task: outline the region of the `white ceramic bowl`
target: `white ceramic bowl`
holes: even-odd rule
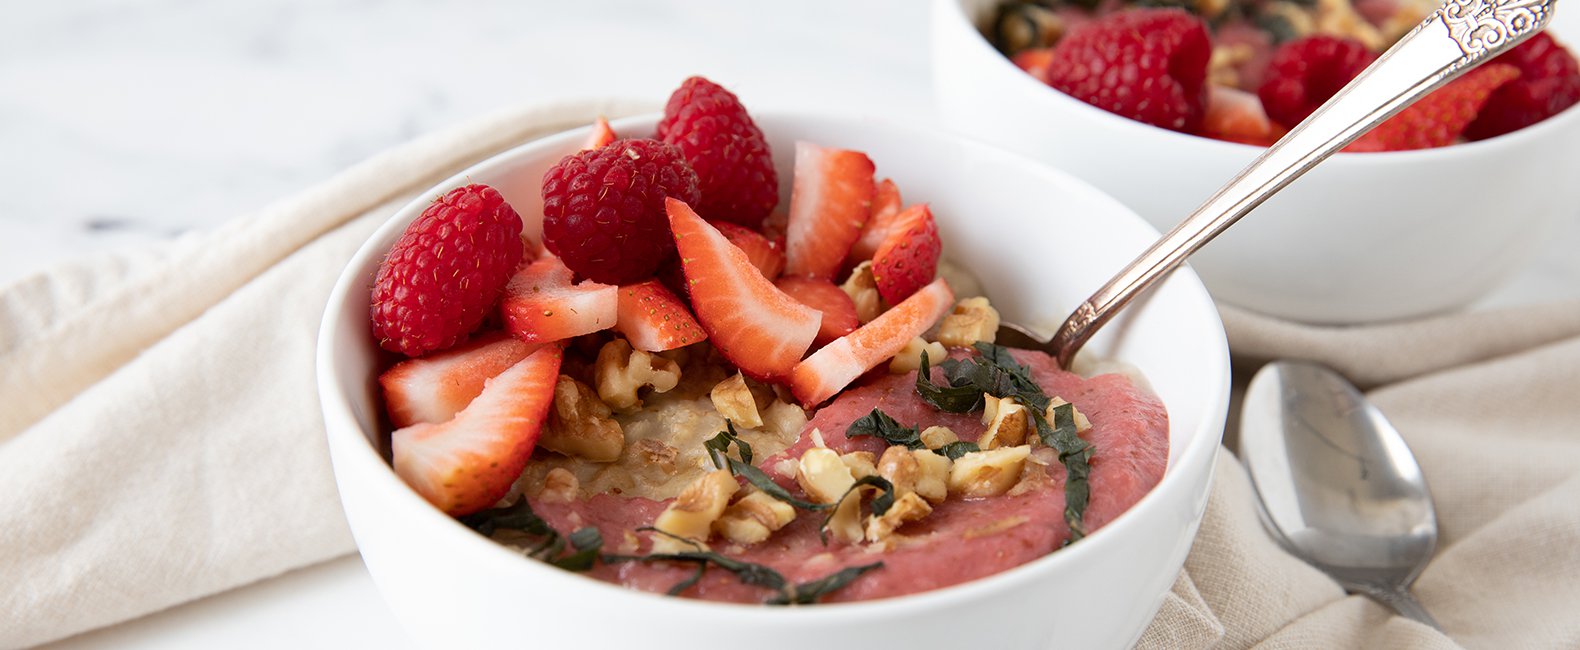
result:
[[[1124,515],[1079,543],[1022,567],[967,584],[903,598],[787,609],[700,602],[628,590],[524,558],[449,519],[401,482],[384,459],[375,391],[376,356],[367,321],[369,288],[378,262],[410,221],[440,193],[466,181],[492,184],[519,211],[534,236],[541,221],[540,178],[546,169],[585,139],[584,130],[528,143],[474,166],[428,191],[398,212],[356,254],[335,287],[320,332],[317,366],[319,387],[340,495],[364,560],[393,611],[413,635],[430,647],[540,646],[557,641],[588,647],[688,648],[736,646],[803,650],[945,647],[1046,648],[1057,640],[1062,647],[1124,648],[1138,637],[1177,575],[1202,514],[1225,417],[1229,372],[1223,331],[1210,298],[1189,269],[1173,275],[1152,297],[1101,332],[1091,349],[1138,365],[1167,405],[1171,422],[1169,467],[1159,486]],[[973,269],[1008,320],[1055,323],[1158,234],[1115,201],[1078,181],[1019,156],[938,132],[903,127],[886,120],[763,113],[756,118],[769,138],[787,190],[793,142],[802,139],[869,152],[881,174],[897,179],[908,201],[931,202],[950,257]],[[655,117],[616,122],[620,134],[650,133]]]
[[[1404,318],[1448,310],[1474,301],[1520,270],[1557,222],[1580,212],[1580,109],[1579,105],[1530,128],[1488,140],[1426,151],[1335,155],[1278,194],[1194,256],[1192,262],[1215,298],[1276,316],[1316,323],[1350,323]],[[1044,161],[1078,176],[1119,199],[1161,230],[1169,229],[1259,154],[1260,148],[1186,135],[1126,119],[1076,100],[1031,78],[998,53],[979,32],[1000,0],[933,0],[932,22],[935,95],[945,124],[961,132]],[[1552,26],[1555,34],[1572,47],[1579,32],[1573,20]]]

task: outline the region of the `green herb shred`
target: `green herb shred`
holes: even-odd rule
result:
[[[1064,517],[1070,530],[1070,542],[1077,541],[1086,534],[1083,518],[1089,499],[1090,460],[1095,448],[1077,435],[1072,406],[1067,404],[1053,408],[1055,423],[1048,423],[1045,412],[1052,401],[1032,379],[1029,369],[1014,360],[1008,348],[980,341],[974,346],[980,355],[966,359],[947,359],[938,365],[946,379],[943,385],[935,384],[932,379],[930,360],[924,351],[916,380],[916,391],[923,400],[941,411],[956,413],[967,413],[983,407],[985,393],[999,398],[1012,397],[1025,405],[1043,443],[1057,451],[1066,472]],[[967,453],[957,448],[959,454]]]
[[[537,543],[526,550],[528,555],[568,570],[580,572],[591,569],[603,544],[601,533],[594,527],[585,527],[574,531],[567,539],[533,511],[524,496],[511,506],[486,510],[458,518],[461,523],[486,536],[491,536],[498,530],[513,530],[538,538]],[[562,556],[568,545],[572,552]]]

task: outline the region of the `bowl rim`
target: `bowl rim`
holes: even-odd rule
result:
[[[1176,462],[1170,463],[1158,484],[1132,506],[1084,540],[1004,571],[955,585],[907,595],[854,602],[824,603],[814,607],[780,607],[680,598],[625,587],[554,567],[525,557],[471,530],[432,506],[399,478],[355,418],[351,386],[339,384],[334,345],[335,334],[346,326],[341,316],[350,291],[367,289],[359,269],[386,252],[380,242],[393,240],[421,209],[448,189],[530,157],[565,150],[584,140],[593,127],[585,126],[527,141],[475,163],[430,187],[393,212],[364,241],[336,279],[317,336],[315,372],[336,481],[351,480],[370,482],[365,486],[419,525],[433,529],[441,543],[506,570],[533,574],[545,580],[572,580],[606,598],[629,599],[621,602],[682,616],[722,614],[764,622],[839,621],[947,609],[961,602],[985,598],[1042,577],[1064,565],[1082,563],[1089,554],[1100,552],[1096,541],[1120,536],[1140,525],[1140,513],[1158,510],[1164,493],[1185,489],[1184,468],[1199,467],[1210,476],[1224,430],[1229,400],[1230,374],[1227,342],[1218,312],[1201,281],[1187,265],[1176,271],[1169,284],[1201,309],[1215,335],[1200,344],[1208,346],[1211,365],[1199,369],[1202,377],[1218,377],[1204,389],[1207,407]],[[933,139],[1011,161],[1035,177],[1056,182],[1110,208],[1155,236],[1157,230],[1115,199],[1073,176],[1021,155],[938,128],[928,128],[906,119],[878,119],[854,113],[764,109],[753,113],[759,125],[783,121],[872,126],[895,130],[917,140]],[[611,121],[617,132],[655,125],[660,115],[651,113]]]
[[[1018,79],[1012,83],[1030,100],[1042,101],[1110,125],[1114,128],[1133,128],[1138,133],[1155,133],[1184,147],[1197,147],[1197,152],[1236,155],[1265,151],[1267,147],[1227,141],[1172,130],[1124,117],[1094,106],[1038,81],[1016,66],[990,43],[966,13],[962,0],[934,0],[934,31],[941,27],[935,23],[940,13],[949,17],[949,28],[970,33],[971,48],[995,61],[992,65],[996,74],[1010,72]],[[1475,155],[1507,147],[1520,147],[1527,141],[1546,137],[1549,131],[1580,126],[1580,102],[1544,120],[1517,130],[1482,140],[1457,143],[1443,147],[1398,151],[1364,152],[1336,152],[1325,165],[1338,161],[1342,164],[1365,165],[1402,165],[1452,158],[1457,155]],[[1549,23],[1542,32],[1552,31],[1553,24]],[[935,38],[931,46],[936,51],[939,40]],[[941,91],[935,82],[935,93]]]

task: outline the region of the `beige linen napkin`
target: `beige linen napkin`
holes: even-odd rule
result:
[[[415,193],[490,154],[547,133],[654,106],[622,102],[589,102],[509,111],[402,146],[261,213],[149,251],[73,264],[0,290],[0,545],[0,647],[29,646],[128,619],[354,551],[337,502],[325,447],[312,370],[316,330],[330,286],[364,238]],[[1238,362],[1295,355],[1325,359],[1365,384],[1385,386],[1372,393],[1417,449],[1438,500],[1444,540],[1417,591],[1447,627],[1453,642],[1358,598],[1346,598],[1334,583],[1280,551],[1260,529],[1242,469],[1227,452],[1220,457],[1211,504],[1187,566],[1140,644],[1147,648],[1412,646],[1573,647],[1580,641],[1580,457],[1580,406],[1580,304],[1349,330],[1301,328],[1224,309]]]
[[[1301,326],[1221,306],[1240,382],[1263,362],[1283,357],[1323,361],[1372,389],[1369,395],[1400,431],[1417,455],[1436,502],[1441,537],[1434,558],[1416,582],[1415,593],[1445,628],[1446,636],[1390,613],[1362,596],[1346,596],[1336,583],[1286,553],[1262,531],[1252,491],[1242,466],[1226,451],[1221,452],[1207,514],[1183,573],[1139,645],[1144,648],[1511,648],[1580,648],[1580,303],[1569,302],[1500,311],[1467,313],[1411,322],[1349,328]]]

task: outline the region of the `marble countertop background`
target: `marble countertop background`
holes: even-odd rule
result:
[[[662,100],[686,75],[703,74],[735,90],[748,105],[877,113],[920,122],[933,119],[928,64],[927,3],[920,0],[820,0],[768,3],[735,0],[562,2],[494,0],[445,4],[412,0],[70,0],[59,2],[4,0],[0,34],[0,287],[73,258],[162,241],[243,215],[309,186],[387,147],[504,107],[535,101],[614,95]],[[62,647],[407,645],[358,559],[353,556],[67,641]],[[1480,303],[1481,307],[1580,297],[1580,219],[1573,219],[1537,255],[1530,269]]]

